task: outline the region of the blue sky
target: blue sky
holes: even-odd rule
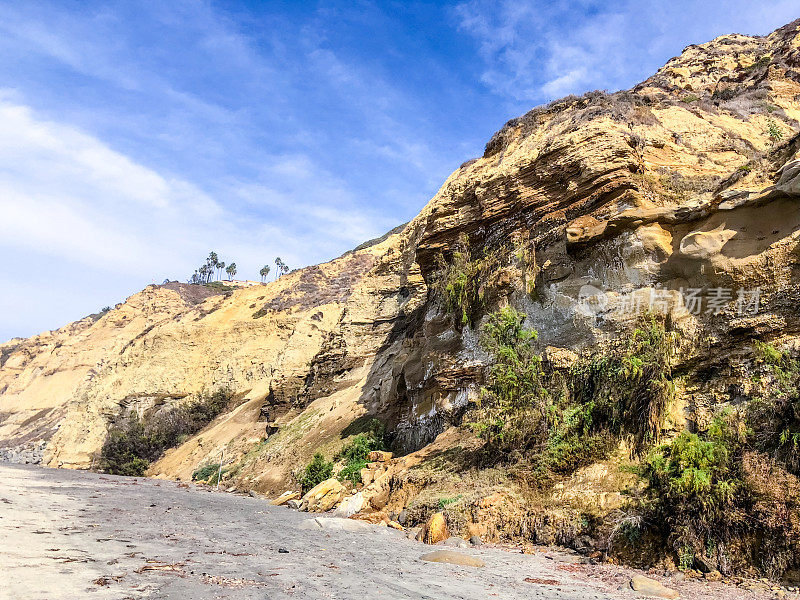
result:
[[[168,278],[185,280],[211,249],[239,266],[238,277],[258,279],[258,269],[279,255],[293,268],[324,261],[415,216],[454,168],[480,154],[487,139],[507,120],[556,97],[590,90],[627,88],[646,77],[687,45],[732,32],[763,34],[800,16],[796,0],[711,2],[595,1],[338,2],[68,1],[0,1],[0,277],[0,341],[58,327],[125,298],[148,284]]]

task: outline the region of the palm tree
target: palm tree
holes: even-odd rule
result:
[[[222,271],[225,267],[225,263],[226,262],[222,261],[217,263],[217,278],[219,279],[221,276]]]
[[[233,276],[235,276],[237,270],[235,262],[232,262],[226,269],[226,273],[227,273],[229,277],[229,281],[233,279]]]
[[[219,263],[219,259],[217,253],[211,250],[206,260],[206,282],[209,282],[213,276],[215,271],[218,267]]]
[[[261,277],[261,281],[264,282],[269,273],[271,269],[270,266],[266,265],[261,268],[260,273]]]

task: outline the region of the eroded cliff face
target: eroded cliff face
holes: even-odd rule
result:
[[[386,424],[395,451],[408,455],[392,475],[393,504],[400,508],[430,483],[414,468],[449,447],[467,448],[479,442],[457,427],[469,402],[477,398],[490,360],[479,344],[481,325],[490,311],[510,303],[526,313],[546,358],[557,368],[583,350],[602,346],[625,332],[643,311],[664,315],[682,338],[675,368],[683,377],[666,429],[703,429],[715,407],[750,393],[748,362],[756,339],[800,350],[800,20],[765,37],[727,36],[686,49],[649,79],[629,91],[564,98],[509,122],[488,142],[484,155],[461,166],[413,221],[379,241],[325,264],[300,270],[271,283],[218,295],[198,286],[152,286],[107,313],[28,340],[16,340],[0,346],[0,442],[7,448],[44,443],[44,461],[51,466],[91,468],[111,422],[127,409],[144,410],[225,386],[236,394],[238,405],[150,467],[150,475],[188,479],[199,464],[218,460],[223,448],[234,469],[230,483],[244,489],[279,491],[293,484],[293,472],[319,450],[332,454],[366,417],[376,416]],[[436,287],[444,268],[463,252],[488,259],[475,313],[467,319],[447,307]],[[621,487],[608,465],[597,465],[556,486],[553,503],[592,503],[610,510],[619,505]]]

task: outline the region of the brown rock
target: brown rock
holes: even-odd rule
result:
[[[485,563],[481,559],[457,552],[449,550],[439,550],[423,555],[420,559],[425,561],[452,564],[461,566],[480,567],[484,567]]]
[[[368,456],[368,460],[371,462],[389,462],[392,458],[393,454],[391,452],[379,451],[371,451]]]
[[[675,590],[666,587],[659,582],[641,575],[636,575],[631,579],[630,584],[631,588],[635,591],[640,592],[641,595],[650,596],[672,600],[679,598],[679,593]]]
[[[354,514],[349,518],[362,521],[373,524],[388,523],[390,520],[387,514],[381,511],[375,512],[363,512]]]
[[[331,478],[319,484],[313,488],[303,496],[303,504],[306,510],[310,512],[325,512],[333,507],[342,500],[346,491],[343,485],[335,478]]]
[[[376,510],[382,510],[386,505],[388,501],[390,492],[388,488],[382,490],[369,498],[369,503],[372,508]]]
[[[441,541],[447,540],[450,536],[443,513],[434,513],[429,519],[420,531],[417,537],[418,541],[428,544],[435,544]]]
[[[722,579],[722,574],[717,570],[713,570],[709,572],[704,574],[704,578],[708,581],[721,581]]]
[[[278,506],[286,504],[291,500],[296,500],[301,498],[301,493],[297,491],[290,491],[285,492],[275,499],[270,502],[271,505]]]

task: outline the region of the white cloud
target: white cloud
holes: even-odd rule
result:
[[[756,3],[739,0],[735,2],[695,2],[688,0],[665,3],[655,0],[605,0],[554,1],[530,0],[471,0],[458,5],[456,12],[461,29],[475,39],[484,65],[482,80],[492,91],[515,103],[542,103],[571,93],[578,94],[597,88],[614,90],[631,86],[648,76],[687,44],[703,42],[720,35],[736,32],[764,34],[798,16],[796,0],[774,0]]]
[[[118,300],[152,282],[158,282],[167,277],[185,279],[210,249],[216,249],[224,260],[237,262],[240,276],[257,278],[258,268],[280,254],[291,267],[334,257],[336,252],[364,241],[392,225],[386,218],[373,219],[354,208],[354,201],[344,184],[317,167],[307,155],[273,156],[263,170],[275,187],[228,181],[225,206],[194,183],[146,167],[75,127],[41,119],[27,106],[12,102],[8,93],[0,95],[0,247],[16,264],[37,263],[38,275],[46,281],[78,265],[82,273],[94,273],[96,281],[117,278]],[[21,324],[20,313],[8,312],[0,316],[0,332],[31,333],[42,328],[39,323]],[[6,291],[6,303],[26,304],[24,280]],[[62,281],[51,284],[54,297],[67,297],[77,283]],[[82,305],[71,316],[77,318],[96,308]],[[128,283],[119,288],[119,278]],[[17,289],[20,297],[11,297]]]
[[[155,266],[164,262],[164,251],[182,265],[186,260],[178,244],[170,244],[161,236],[169,231],[182,232],[190,239],[198,237],[186,223],[206,224],[221,217],[222,209],[212,198],[188,182],[166,177],[111,149],[95,138],[69,126],[37,119],[28,107],[0,101],[0,208],[3,218],[0,222],[3,244],[12,244],[55,257],[116,269],[121,265],[137,274],[152,272]]]

